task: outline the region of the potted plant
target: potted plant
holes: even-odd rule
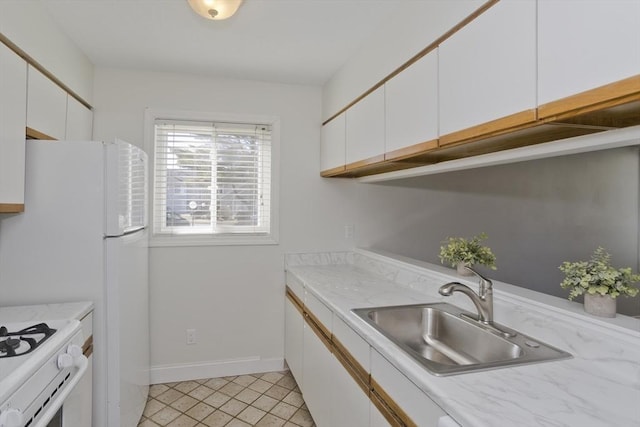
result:
[[[595,315],[605,317],[616,317],[616,298],[621,295],[634,297],[640,291],[632,285],[640,281],[640,274],[633,274],[631,268],[621,268],[617,269],[611,266],[611,256],[604,248],[600,247],[594,251],[589,261],[563,262],[559,269],[566,275],[560,286],[565,289],[570,289],[569,300],[584,294],[584,307],[586,312]]]
[[[481,233],[470,239],[466,239],[462,237],[449,237],[441,243],[445,244],[440,249],[440,259],[442,264],[447,263],[456,268],[459,274],[464,275],[471,275],[464,266],[472,266],[476,264],[484,265],[494,270],[496,269],[495,262],[496,258],[489,247],[481,245],[481,241],[487,239],[486,233]]]

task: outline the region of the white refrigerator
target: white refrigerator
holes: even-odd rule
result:
[[[25,211],[21,214],[0,216],[0,306],[92,300],[94,302],[93,427],[135,427],[145,406],[149,384],[149,324],[147,208],[147,156],[142,150],[121,140],[113,143],[44,141],[29,140],[26,149],[26,178]]]

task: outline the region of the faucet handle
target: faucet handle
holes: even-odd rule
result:
[[[492,289],[492,281],[481,274],[474,269],[469,266],[464,267],[478,277],[480,281],[479,284],[480,295],[484,294],[488,291]]]

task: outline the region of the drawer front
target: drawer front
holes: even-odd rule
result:
[[[411,422],[404,422],[408,425],[412,424],[420,426],[435,426],[439,423],[440,418],[447,415],[444,411],[414,384],[381,355],[376,351],[372,349],[371,356],[371,374],[373,379],[375,379],[374,392],[377,386],[380,390],[379,394],[386,395],[392,400],[392,409],[396,409],[405,414]],[[400,419],[405,418],[401,414]]]
[[[331,336],[332,326],[332,319],[333,315],[332,311],[328,308],[315,296],[307,291],[305,291],[305,297],[304,301],[305,305],[305,309],[308,313],[318,325],[329,338]]]
[[[304,287],[302,283],[296,276],[289,272],[286,272],[286,286],[297,296],[299,300],[304,301]]]

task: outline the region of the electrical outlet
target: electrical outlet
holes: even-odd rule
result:
[[[344,225],[344,233],[345,239],[350,239],[354,237],[354,224]]]
[[[187,329],[186,332],[186,343],[189,345],[196,344],[196,330],[194,329]]]

